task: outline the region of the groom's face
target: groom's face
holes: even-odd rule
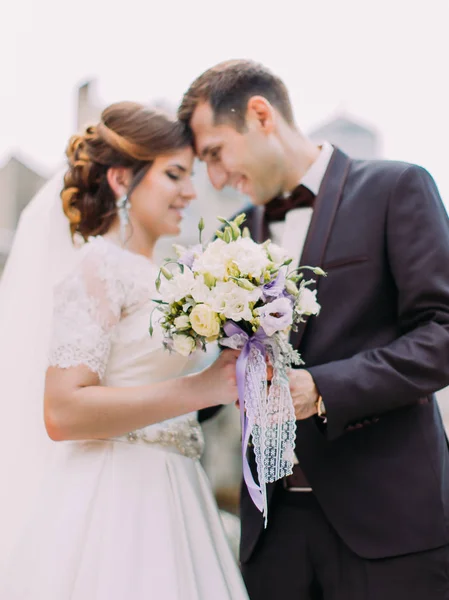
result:
[[[190,124],[194,134],[196,152],[200,160],[206,163],[210,181],[216,189],[221,190],[227,185],[250,197],[253,204],[260,205],[264,204],[280,193],[282,186],[282,158],[273,137],[266,134],[255,118],[247,117],[244,131],[238,131],[232,123],[216,124],[211,106],[206,102],[197,106],[194,112]]]

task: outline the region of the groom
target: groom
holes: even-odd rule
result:
[[[281,80],[259,64],[240,59],[217,65],[200,76],[185,94],[178,115],[194,132],[197,155],[206,163],[212,184],[218,189],[230,184],[251,198],[253,206],[247,213],[247,224],[257,242],[269,238],[285,247],[298,263],[322,267],[328,274],[317,282],[321,314],[312,318],[291,337],[307,365],[291,373],[291,388],[297,419],[297,463],[293,475],[270,487],[268,528],[264,531],[262,519],[243,486],[241,504],[242,531],[241,563],[251,600],[351,600],[449,600],[449,451],[434,393],[449,383],[449,222],[432,177],[421,167],[399,162],[353,160],[326,142],[317,148],[296,126],[287,89]]]

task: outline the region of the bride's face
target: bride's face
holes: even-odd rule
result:
[[[156,239],[164,235],[177,235],[180,231],[180,226],[183,216],[183,211],[196,196],[191,177],[194,158],[194,152],[189,146],[169,155],[162,155],[157,158],[145,176],[133,192],[131,199],[131,219],[136,221],[152,237]]]

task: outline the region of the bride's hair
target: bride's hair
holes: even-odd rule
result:
[[[61,195],[64,212],[69,221],[72,234],[79,233],[85,240],[92,235],[102,235],[108,231],[117,214],[116,199],[107,181],[107,172],[110,167],[123,167],[130,168],[134,176],[128,195],[140,182],[157,156],[184,148],[192,144],[190,134],[182,123],[164,113],[133,102],[120,102],[107,107],[102,113],[100,123],[87,127],[83,134],[75,135],[70,138],[66,151],[69,166],[64,178],[64,186]]]

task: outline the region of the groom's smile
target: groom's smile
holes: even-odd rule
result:
[[[273,150],[273,137],[264,130],[264,126],[253,112],[249,111],[244,127],[238,130],[233,123],[224,119],[216,120],[210,103],[204,102],[197,106],[193,114],[190,124],[195,137],[195,147],[198,158],[206,163],[210,181],[215,188],[219,190],[229,186],[248,196],[254,204],[264,204],[280,192],[280,181],[279,158]]]

